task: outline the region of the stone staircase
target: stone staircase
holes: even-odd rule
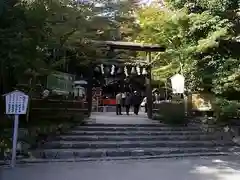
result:
[[[95,160],[124,159],[155,158],[183,157],[192,156],[211,156],[228,155],[234,152],[238,151],[238,146],[231,141],[230,138],[224,138],[215,133],[210,133],[202,131],[201,129],[195,126],[183,127],[172,127],[162,124],[140,124],[136,125],[132,124],[99,124],[93,123],[75,127],[72,131],[71,131],[61,135],[44,144],[42,147],[32,152],[33,159],[22,160],[23,162],[30,161],[34,162],[61,161],[72,161]]]

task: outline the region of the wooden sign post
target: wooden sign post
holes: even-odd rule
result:
[[[29,96],[22,92],[17,90],[15,91],[14,91],[4,95],[5,96],[6,108],[6,114],[10,115],[14,115],[14,124],[13,139],[11,164],[11,167],[14,167],[16,163],[16,154],[18,135],[19,116],[19,115],[28,113],[27,112],[28,103],[29,99]]]

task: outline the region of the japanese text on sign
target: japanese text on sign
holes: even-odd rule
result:
[[[28,103],[29,97],[22,92],[18,91],[14,91],[6,95],[6,114],[14,114],[18,115],[22,114],[26,114]]]

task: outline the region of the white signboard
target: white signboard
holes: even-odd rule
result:
[[[20,91],[14,91],[5,95],[6,105],[6,114],[18,115],[22,114],[26,114],[27,110],[28,102],[29,98],[28,95],[27,95]]]
[[[6,114],[10,115],[14,115],[14,123],[13,140],[12,153],[11,166],[13,167],[15,166],[16,158],[16,153],[18,137],[18,129],[19,119],[19,115],[28,113],[27,112],[28,103],[29,99],[29,96],[22,92],[17,90],[15,91],[14,91],[4,95],[5,96],[6,106]]]
[[[184,87],[185,89],[184,85],[185,79],[183,75],[177,74],[171,77],[171,82],[173,94],[179,94],[177,93],[181,94],[184,93]]]

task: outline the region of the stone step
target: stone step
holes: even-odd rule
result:
[[[120,141],[116,142],[98,141],[87,141],[83,142],[69,141],[56,141],[48,142],[43,145],[43,148],[50,149],[55,149],[60,148],[58,149],[77,148],[90,148],[94,149],[99,148],[144,148],[165,147],[170,147],[168,148],[175,147],[181,148],[184,147],[206,147],[227,146],[232,146],[236,144],[230,141],[187,141],[173,140],[171,141]]]
[[[125,157],[154,156],[166,156],[166,155],[174,157],[174,155],[179,154],[183,156],[187,156],[190,154],[206,154],[210,155],[212,154],[216,154],[220,155],[221,154],[232,153],[230,149],[223,147],[202,148],[192,147],[190,148],[184,147],[182,148],[126,148],[122,149],[118,148],[104,149],[51,149],[39,150],[35,151],[32,153],[33,157],[43,159],[58,159],[79,158],[97,158],[118,157]]]
[[[200,129],[196,127],[124,127],[118,126],[119,127],[112,126],[104,127],[99,126],[95,126],[87,127],[78,126],[73,128],[75,129],[73,130],[88,131],[200,131]]]
[[[113,124],[115,123],[111,124],[95,123],[88,123],[81,126],[84,127],[97,127],[95,126],[100,127],[170,127],[166,124],[162,123],[157,123],[141,124]],[[180,126],[175,126],[178,127],[187,127],[189,126],[178,125]],[[192,125],[190,125],[190,127],[195,127]]]
[[[193,136],[187,135],[189,136],[181,135],[182,136],[176,135],[163,135],[155,136],[157,135],[151,136],[127,136],[123,136],[113,135],[109,136],[103,135],[98,136],[94,135],[84,135],[80,136],[76,135],[65,135],[59,136],[53,139],[56,140],[75,141],[81,141],[79,142],[90,141],[133,141],[150,141],[169,140],[195,140],[193,141],[202,140],[212,140],[221,139],[220,137],[211,135],[203,135],[199,134],[201,135],[191,135]]]
[[[80,135],[78,136],[85,135],[97,135],[95,136],[102,135],[107,135],[105,136],[115,135],[122,136],[120,135],[130,136],[134,136],[147,135],[151,136],[156,135],[193,135],[208,134],[200,131],[93,131],[77,130],[73,130],[71,131],[63,134],[66,135]]]
[[[148,156],[149,155],[130,156],[110,157],[98,157],[80,158],[76,157],[68,158],[58,158],[54,159],[48,158],[49,159],[43,158],[30,158],[18,160],[17,161],[18,164],[28,164],[47,163],[51,163],[70,162],[75,162],[94,161],[105,161],[124,160],[133,160],[148,159],[146,160],[153,159],[158,159],[177,158],[196,157],[206,158],[216,156],[214,157],[219,157],[231,155],[231,153],[225,152],[198,152],[196,153],[180,153],[156,155],[152,155]]]
[[[111,157],[98,157],[80,158],[76,157],[72,158],[56,159],[36,158],[30,158],[18,160],[17,161],[18,164],[29,164],[46,163],[50,163],[69,162],[75,162],[94,161],[105,161],[124,160],[134,160],[147,159],[145,160],[154,159],[160,159],[177,158],[196,157],[206,158],[211,157],[219,157],[231,155],[231,153],[225,152],[198,152],[196,153],[184,153],[176,154],[178,153],[170,154],[166,154],[151,156],[140,156],[142,155],[136,156],[131,156]]]

